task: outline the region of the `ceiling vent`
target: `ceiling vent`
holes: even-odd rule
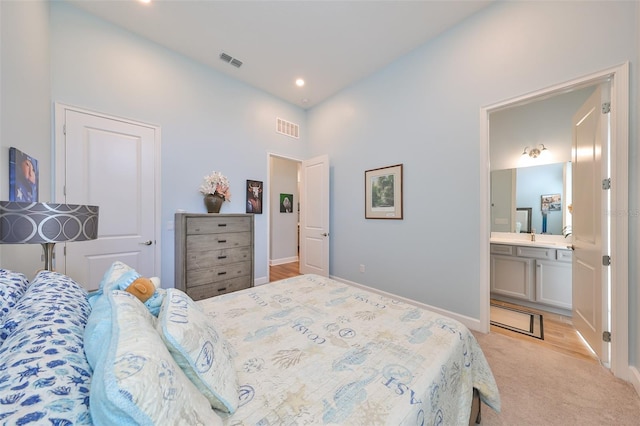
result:
[[[276,132],[288,136],[298,139],[299,137],[299,125],[294,123],[289,122],[280,118],[276,118]]]
[[[220,59],[238,68],[243,64],[243,62],[223,52],[220,55]]]

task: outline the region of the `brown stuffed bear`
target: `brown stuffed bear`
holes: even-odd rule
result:
[[[150,278],[140,277],[134,281],[124,290],[130,293],[137,297],[143,304],[153,295],[156,290],[156,287]]]

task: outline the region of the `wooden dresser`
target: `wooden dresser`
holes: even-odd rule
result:
[[[244,214],[205,214],[175,213],[175,287],[185,292],[194,300],[198,300],[254,286],[254,215]]]

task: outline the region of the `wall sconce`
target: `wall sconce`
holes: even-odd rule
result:
[[[548,149],[543,145],[545,144],[534,145],[531,149],[527,146],[526,146],[523,151],[522,156],[528,156],[535,159],[544,155],[545,156],[549,154]]]
[[[99,210],[98,206],[45,203],[32,203],[0,201],[0,244],[42,244],[46,270],[53,270],[53,252],[55,243],[60,242],[82,241],[96,239],[98,235],[98,214]]]

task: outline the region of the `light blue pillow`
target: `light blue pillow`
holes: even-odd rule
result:
[[[220,417],[212,410],[208,401],[189,380],[175,362],[155,329],[156,319],[136,297],[124,291],[114,290],[104,294],[96,303],[85,332],[87,358],[95,371],[91,382],[90,411],[93,422],[97,425],[155,425],[159,424],[210,425],[222,425]]]
[[[123,284],[128,282],[127,286],[141,276],[133,268],[120,261],[115,261],[105,273],[99,285],[99,289],[89,295],[89,300],[92,306],[93,306],[102,295],[114,289],[124,289]]]
[[[169,288],[167,292],[158,317],[157,328],[169,350],[178,364],[189,378],[206,397],[214,408],[229,413],[234,413],[238,407],[238,382],[229,344],[223,336],[216,330],[212,321],[193,301],[188,295],[177,289]]]
[[[136,280],[142,276],[133,268],[120,261],[116,261],[111,266],[104,274],[98,289],[89,296],[89,300],[92,306],[96,304],[99,298],[108,291],[117,290],[124,290]],[[149,309],[152,314],[157,317],[164,297],[164,289],[157,288],[153,295],[145,302],[145,306]]]

